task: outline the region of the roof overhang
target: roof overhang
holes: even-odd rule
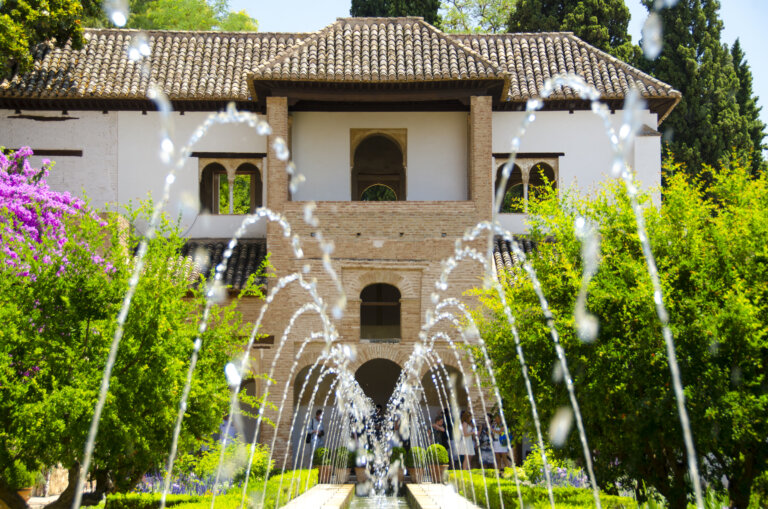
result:
[[[249,81],[252,96],[258,105],[258,109],[263,109],[266,102],[266,97],[273,96],[287,97],[289,106],[294,109],[347,109],[351,110],[368,109],[386,109],[411,105],[405,109],[422,109],[441,104],[446,106],[451,104],[468,107],[471,96],[491,96],[496,104],[507,96],[508,82],[506,77],[492,78],[419,81],[319,81],[268,80],[255,78],[251,74]]]

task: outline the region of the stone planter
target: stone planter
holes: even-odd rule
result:
[[[17,491],[18,495],[22,497],[23,498],[25,502],[29,500],[31,498],[34,487],[25,487],[27,488],[22,488],[18,490]]]
[[[368,473],[367,468],[363,467],[355,467],[356,482],[359,484],[367,481],[368,479]]]
[[[333,472],[333,467],[330,465],[323,465],[318,467],[318,484],[327,484],[331,483],[331,479]]]
[[[411,477],[411,481],[417,483],[422,483],[426,482],[425,469],[420,467],[413,467],[409,469]]]
[[[447,476],[448,464],[441,465],[437,465],[431,464],[427,466],[429,470],[429,475],[431,478],[431,482],[435,483],[444,484],[447,482]]]
[[[349,475],[349,469],[345,467],[346,468],[337,468],[335,469],[336,479],[336,483],[338,484],[342,484],[346,483],[347,480]]]

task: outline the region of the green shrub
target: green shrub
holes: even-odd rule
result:
[[[449,458],[448,453],[444,446],[440,444],[432,444],[426,450],[428,461],[432,461],[436,458],[438,464],[443,465],[449,463]]]
[[[522,468],[528,480],[535,484],[545,480],[543,463],[538,445],[534,445],[529,454],[523,463]],[[554,457],[552,449],[548,447],[545,450],[547,462],[551,472],[558,468],[566,466]]]
[[[156,509],[160,507],[161,493],[120,493],[109,495],[106,499],[104,509]],[[181,494],[177,495],[170,494],[166,496],[166,507],[194,503],[204,498],[196,495],[185,495]]]
[[[768,471],[765,471],[754,479],[749,504],[749,509],[755,509],[768,507]]]
[[[306,470],[286,471],[285,473],[269,479],[266,486],[266,496],[262,505],[259,504],[264,488],[263,482],[257,482],[250,485],[246,507],[261,507],[270,508],[283,506],[292,499],[304,493],[307,489],[316,486],[318,478],[317,470]],[[241,502],[241,493],[238,488],[229,493],[224,495],[217,496],[215,504],[217,509],[239,509]],[[210,509],[211,496],[201,497],[196,501],[177,505],[175,509]],[[135,509],[135,507],[126,507],[121,509]],[[295,473],[292,486],[291,480]],[[309,483],[307,488],[307,479]],[[278,501],[278,492],[280,496]]]
[[[177,465],[178,471],[184,474],[194,474],[198,479],[205,480],[214,479],[219,465],[221,450],[221,441],[210,438],[206,438],[194,448],[185,454],[180,456]],[[242,482],[245,477],[246,469],[250,455],[250,446],[237,438],[232,438],[227,441],[227,445],[224,453],[223,466],[224,477],[229,478],[236,482]],[[250,480],[262,479],[274,464],[274,460],[269,462],[269,448],[263,444],[257,444],[251,465]]]
[[[419,447],[413,447],[405,454],[405,466],[408,468],[423,468],[425,464],[426,456],[426,452],[423,448]]]
[[[320,447],[315,450],[313,457],[313,466],[327,465],[331,464],[332,459],[328,453],[328,449],[324,447]]]
[[[36,472],[29,471],[21,461],[17,460],[13,462],[13,464],[0,470],[0,478],[6,479],[9,486],[14,491],[23,488],[31,487],[35,485],[36,476]]]
[[[390,454],[390,463],[394,463],[396,461],[400,461],[401,466],[403,465],[405,453],[405,449],[401,447],[393,447]]]
[[[470,480],[470,472],[460,471],[452,471],[450,475],[450,481],[456,488],[459,493],[471,500],[473,499],[473,490],[477,505],[491,509],[499,509],[501,505],[496,480],[489,477],[496,474],[491,470],[474,470]],[[592,490],[584,488],[562,487],[553,487],[553,493],[557,509],[594,508],[594,500]],[[547,489],[543,486],[531,486],[521,485],[520,489],[524,506],[537,509],[550,507]],[[632,498],[614,496],[601,493],[600,498],[603,509],[635,509],[639,506]],[[518,502],[517,488],[513,480],[499,479],[504,507],[518,507]],[[486,486],[488,493],[488,501],[485,496]]]
[[[345,446],[341,446],[334,449],[333,460],[333,465],[339,468],[345,467],[348,463],[349,451]]]

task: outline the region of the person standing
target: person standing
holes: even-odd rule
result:
[[[496,462],[499,469],[500,474],[502,474],[505,468],[510,465],[508,457],[509,453],[509,438],[504,432],[503,424],[501,420],[501,416],[497,413],[494,417],[492,424],[493,442],[493,451],[496,458]],[[503,438],[504,444],[502,444],[502,436]]]
[[[318,409],[315,414],[314,420],[312,419],[308,433],[311,435],[312,444],[314,450],[324,446],[324,437],[325,433],[322,420],[322,416],[323,412],[322,409]]]
[[[434,442],[439,444],[443,446],[447,451],[450,450],[448,442],[448,436],[445,419],[441,411],[437,416],[433,424],[432,423]]]
[[[461,464],[461,468],[469,471],[472,458],[475,454],[475,450],[473,440],[475,433],[474,427],[472,426],[471,419],[469,412],[463,411],[460,417],[460,426],[458,426],[459,433],[456,439],[456,445],[459,450]]]

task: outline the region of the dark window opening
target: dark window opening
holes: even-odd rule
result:
[[[532,168],[530,172],[528,184],[528,194],[529,198],[536,198],[542,196],[548,187],[548,186],[556,190],[556,183],[554,170],[548,165],[544,163],[539,163]]]
[[[400,339],[401,333],[400,291],[396,287],[386,284],[374,284],[366,287],[361,293],[360,322],[360,338],[370,340],[385,340]]]
[[[524,212],[525,204],[524,186],[523,182],[521,169],[516,165],[514,165],[507,181],[500,211],[502,213],[520,213]],[[498,167],[495,188],[497,191],[501,182],[503,169],[505,165],[503,164]]]
[[[262,205],[262,184],[260,172],[256,166],[250,163],[243,163],[237,169],[233,179],[231,181],[225,167],[218,163],[211,163],[205,167],[202,173],[200,185],[200,200],[202,212],[223,215],[227,214],[240,215],[252,213]]]
[[[405,170],[403,153],[398,143],[386,136],[378,134],[373,134],[364,139],[357,147],[354,152],[352,176],[352,201],[390,201],[405,200]],[[385,188],[389,189],[390,193]]]

